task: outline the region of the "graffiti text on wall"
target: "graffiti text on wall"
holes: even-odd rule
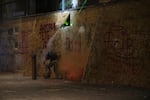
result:
[[[107,52],[111,55],[112,54],[116,56],[116,57],[123,58],[134,58],[134,55],[135,49],[133,45],[133,41],[129,38],[129,35],[127,31],[124,27],[125,26],[117,25],[113,25],[115,24],[111,25],[108,32],[106,33],[104,38],[105,38],[104,42],[105,44],[105,48],[107,48]]]
[[[66,37],[66,50],[72,50],[73,48],[73,44],[72,40],[68,37]]]
[[[81,38],[80,38],[77,40],[71,40],[70,37],[66,37],[66,50],[70,51],[79,52],[81,51]]]
[[[54,23],[47,23],[45,24],[41,24],[40,27],[40,31],[39,32],[42,43],[42,49],[46,48],[47,43],[50,37],[50,34],[47,32],[56,31],[56,24]]]
[[[28,31],[22,31],[19,37],[20,38],[19,49],[21,53],[26,53],[28,48]]]
[[[40,33],[44,33],[52,31],[55,31],[56,29],[56,24],[54,23],[49,23],[45,24],[41,24],[40,27]]]

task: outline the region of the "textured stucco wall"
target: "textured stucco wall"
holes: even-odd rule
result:
[[[14,65],[15,63],[14,64],[15,60],[15,53],[14,55],[15,50],[14,49],[15,45],[14,43],[16,40],[14,37],[13,31],[15,30],[12,28],[11,22],[6,22],[8,23],[0,23],[0,72],[11,71],[15,71],[14,69],[17,67]]]
[[[18,49],[24,54],[22,56],[24,60],[24,74],[27,75],[31,75],[32,71],[32,64],[31,57],[32,53],[36,53],[37,55],[37,59],[38,75],[43,76],[45,73],[45,67],[43,64],[43,57],[44,59],[46,53],[52,48],[54,48],[60,56],[59,63],[58,63],[60,74],[70,80],[80,80],[82,77],[83,72],[87,63],[90,48],[94,34],[95,30],[95,27],[92,27],[97,21],[98,10],[93,10],[96,8],[91,8],[93,9],[88,9],[80,13],[76,11],[62,12],[56,12],[51,14],[47,14],[47,15],[25,18],[20,19],[20,33],[21,37],[19,39],[24,43],[20,44],[22,45],[22,47]],[[61,26],[65,21],[70,12],[72,26],[68,27],[61,27]],[[88,10],[88,14],[86,13]]]
[[[124,85],[130,85],[134,86],[149,87],[150,81],[150,47],[149,43],[150,37],[150,13],[149,8],[150,2],[147,0],[131,0],[131,1],[116,3],[109,4],[99,8],[99,13],[103,14],[100,18],[93,44],[90,54],[88,64],[86,68],[85,78],[86,82],[93,83],[105,84]]]
[[[59,67],[60,73],[66,77],[71,80],[78,80],[82,79],[83,74],[83,82],[91,83],[104,84],[127,85],[146,87],[149,87],[150,81],[150,62],[150,47],[149,43],[150,37],[150,24],[149,17],[150,19],[149,7],[150,3],[149,0],[127,0],[129,1],[110,3],[93,7],[85,8],[79,13],[78,11],[60,12],[55,12],[50,14],[38,16],[34,17],[22,18],[15,22],[16,24],[12,22],[10,26],[19,28],[19,32],[17,32],[18,48],[15,55],[18,66],[22,66],[25,75],[31,75],[32,71],[32,67],[31,56],[33,53],[37,53],[37,59],[38,75],[42,76],[45,72],[43,62],[43,58],[45,54],[50,48],[54,48],[60,55],[59,63]],[[71,18],[71,22],[73,26],[65,28],[60,27],[63,23],[67,17],[70,12]]]

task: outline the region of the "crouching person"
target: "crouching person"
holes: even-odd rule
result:
[[[47,73],[46,71],[46,77],[44,77],[48,79],[51,78],[52,72],[51,71],[51,67],[53,69],[55,76],[55,78],[58,78],[58,63],[57,65],[58,61],[58,56],[56,52],[52,51],[51,51],[47,53],[45,59],[45,64]]]

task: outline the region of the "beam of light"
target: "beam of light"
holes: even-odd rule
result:
[[[84,0],[84,1],[79,11],[80,14],[81,11],[84,7],[87,2],[87,0]]]
[[[65,0],[62,0],[62,11],[66,10],[65,9]]]

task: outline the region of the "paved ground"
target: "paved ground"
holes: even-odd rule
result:
[[[42,79],[33,80],[29,77],[23,77],[19,74],[8,74],[4,73],[6,74],[0,74],[0,100],[150,100],[150,90],[144,89],[135,88],[127,87],[121,87],[117,86],[113,87],[109,86],[100,86],[90,85],[75,83],[67,81],[61,80],[50,80]]]

